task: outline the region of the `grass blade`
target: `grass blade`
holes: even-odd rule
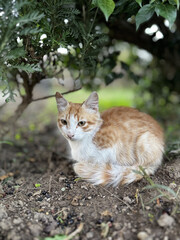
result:
[[[171,189],[171,188],[164,185],[156,184],[152,184],[154,185],[149,185],[143,188],[143,190],[146,189],[154,189],[152,188],[157,189],[162,189],[167,191],[173,195],[175,198],[176,196],[176,192],[175,194],[174,190]]]
[[[147,202],[147,204],[154,202],[153,201],[158,199],[159,198],[163,197],[165,195],[162,194],[160,194],[158,195],[150,200],[150,201]]]

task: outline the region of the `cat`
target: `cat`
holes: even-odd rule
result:
[[[163,131],[157,122],[152,117],[133,108],[127,107],[114,107],[106,110],[100,115],[98,104],[98,95],[96,92],[92,92],[88,99],[81,104],[69,102],[58,92],[56,94],[56,99],[58,111],[58,127],[62,134],[68,141],[70,145],[73,159],[75,160],[74,169],[75,173],[80,177],[89,181],[95,185],[101,184],[104,185],[111,185],[115,186],[119,185],[128,184],[141,179],[142,175],[137,173],[139,170],[139,165],[143,167],[148,175],[153,174],[162,163],[164,148],[164,142]]]

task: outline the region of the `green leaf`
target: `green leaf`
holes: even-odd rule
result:
[[[113,13],[115,6],[115,4],[113,0],[97,0],[98,5],[101,10],[103,13],[106,19],[107,22],[109,18],[109,16]]]
[[[179,10],[180,3],[179,0],[175,0],[177,4],[177,9]]]
[[[18,132],[15,136],[16,141],[17,140],[20,140],[21,138],[21,134],[19,133]]]
[[[142,0],[136,0],[136,2],[140,5],[138,6],[142,7]]]
[[[157,5],[156,3],[155,10],[156,14],[159,16],[161,16],[168,20],[170,24],[170,26],[171,28],[176,19],[177,15],[177,10],[175,6],[167,4],[158,3]]]
[[[3,81],[3,85],[5,85],[5,87],[2,91],[3,95],[2,97],[5,97],[6,96],[5,102],[7,103],[11,101],[15,102],[15,98],[13,97],[17,96],[16,92],[15,94],[11,86],[10,87],[10,83],[5,79]]]
[[[146,203],[149,204],[158,199],[159,198],[163,197],[164,195],[165,194],[160,194],[156,196]]]
[[[27,28],[23,28],[21,32],[19,34],[20,36],[25,35],[32,35],[30,34],[34,35],[43,31],[41,30],[43,29],[33,28],[25,27]]]
[[[126,63],[121,61],[121,66],[125,71],[129,71],[129,65]]]
[[[108,85],[114,81],[114,80],[118,78],[122,78],[123,77],[123,73],[118,73],[120,74],[113,72],[111,74],[110,72],[107,76],[106,74],[105,81],[106,85]]]
[[[43,18],[44,16],[44,15],[42,12],[41,14],[37,11],[33,11],[35,12],[29,12],[31,13],[24,15],[26,16],[23,16],[15,21],[14,22],[14,26],[15,24],[19,24],[23,25],[31,22],[37,21]]]
[[[172,5],[176,5],[178,10],[179,8],[179,0],[168,0],[168,2]]]
[[[92,0],[92,5],[93,5],[97,7],[98,7],[98,0]]]
[[[35,185],[36,188],[41,187],[41,184],[37,183]]]
[[[0,141],[0,144],[7,144],[13,146],[14,144],[12,142],[8,141]]]
[[[77,182],[83,178],[79,177],[74,180],[76,182]]]
[[[32,73],[38,71],[39,71],[39,72],[43,70],[36,64],[23,64],[23,63],[19,65],[12,65],[11,68],[16,68],[20,70],[27,71],[25,72]]]
[[[153,15],[154,13],[154,6],[150,4],[147,4],[143,6],[138,12],[136,16],[136,29],[138,29],[141,23],[142,24],[144,22],[148,21]]]
[[[10,51],[6,57],[5,55],[6,60],[11,60],[16,59],[20,57],[24,57],[25,56],[25,52],[24,48],[20,47],[22,48],[18,47],[20,48],[16,48]]]
[[[63,240],[67,238],[67,235],[56,235],[53,237],[47,237],[43,239],[45,240]]]
[[[139,175],[140,175],[144,176],[142,172],[137,170],[132,170],[133,172]]]

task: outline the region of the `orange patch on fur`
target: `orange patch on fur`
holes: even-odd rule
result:
[[[110,164],[106,164],[105,168],[103,172],[102,178],[103,182],[103,185],[105,185],[111,182],[112,177],[110,172],[112,168]]]
[[[129,184],[127,176],[131,174],[132,173],[132,169],[127,169],[123,174],[122,179],[119,184],[122,185]],[[135,182],[143,178],[142,177],[142,176],[138,174],[135,174],[135,180],[132,182]]]

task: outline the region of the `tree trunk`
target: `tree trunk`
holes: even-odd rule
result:
[[[26,97],[25,96],[22,100],[21,104],[18,107],[13,115],[8,118],[6,122],[4,122],[0,130],[0,140],[3,140],[4,138],[7,133],[12,132],[15,126],[16,121],[17,121],[24,111],[32,101],[33,100]]]

